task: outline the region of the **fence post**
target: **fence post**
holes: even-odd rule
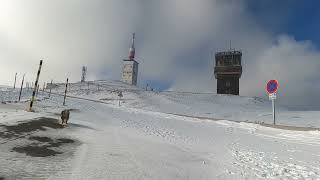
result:
[[[17,73],[15,73],[14,88],[15,90],[16,83]]]
[[[68,82],[68,77],[67,79],[66,86],[65,87],[64,100],[63,104],[65,107],[66,94],[67,94]]]
[[[19,94],[19,98],[18,100],[20,103],[21,95],[22,91],[24,82],[25,75],[24,73],[21,86]]]
[[[32,110],[32,108],[35,96],[36,91],[39,78],[42,65],[42,62],[44,61],[40,60],[39,68],[37,74],[37,76],[33,92],[32,97],[29,108],[30,113]]]
[[[52,79],[50,85],[49,98],[51,96],[51,92],[53,80]]]
[[[37,98],[39,91],[39,84],[37,84],[36,95]]]

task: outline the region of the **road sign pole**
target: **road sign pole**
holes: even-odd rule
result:
[[[272,98],[272,102],[273,114],[273,123],[275,126],[275,100],[276,99]]]
[[[279,86],[278,81],[274,80],[269,80],[271,81],[268,81],[266,88],[266,90],[269,94],[269,99],[272,100],[272,104],[273,118],[273,125],[275,125],[276,121],[275,123],[276,119],[275,121],[275,107],[276,93],[278,89]]]
[[[121,105],[121,99],[123,96],[122,92],[120,92],[118,93],[119,101],[119,108]]]

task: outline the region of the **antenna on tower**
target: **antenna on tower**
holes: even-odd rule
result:
[[[87,73],[87,67],[85,66],[83,66],[82,69],[81,82],[85,82]]]
[[[132,48],[134,48],[135,38],[135,33],[133,33],[132,44]]]
[[[215,65],[214,53],[212,49],[210,52],[210,60],[212,67],[213,71],[214,69]],[[211,80],[214,76],[214,70],[212,73],[211,76]]]
[[[133,33],[132,42],[129,53],[129,60],[134,60],[135,56],[135,33]]]

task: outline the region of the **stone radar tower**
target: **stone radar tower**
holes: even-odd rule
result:
[[[133,33],[132,43],[129,51],[129,55],[128,59],[124,59],[123,62],[122,77],[122,81],[128,84],[137,86],[138,74],[138,64],[139,64],[135,59],[135,33]]]

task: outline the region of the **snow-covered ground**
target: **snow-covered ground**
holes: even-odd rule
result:
[[[66,106],[62,106],[63,96],[53,94],[49,99],[46,92],[40,92],[34,106],[35,112],[25,112],[32,91],[24,90],[22,102],[16,104],[18,90],[2,89],[0,95],[2,102],[11,102],[0,104],[0,178],[9,179],[320,179],[320,132],[315,130],[309,131],[296,131],[271,128],[248,122],[260,122],[271,123],[270,102],[260,98],[169,92],[152,92],[129,86],[116,81],[98,81],[89,83],[89,91],[87,84],[71,84],[69,96],[84,98],[82,99],[67,97]],[[278,110],[278,122],[285,125],[292,125],[306,127],[320,127],[320,112],[290,111],[281,106]],[[72,109],[69,127],[63,128],[56,127],[51,120],[59,119],[59,113],[64,109]],[[51,92],[61,94],[64,90],[62,84],[54,88]],[[119,107],[118,91],[124,93]],[[32,147],[31,152],[25,147]],[[44,122],[40,126],[37,122]]]
[[[117,105],[119,100],[118,93],[121,91],[123,95],[121,105],[125,107],[135,108],[147,110],[154,112],[160,112],[210,118],[215,119],[233,120],[235,121],[272,123],[272,116],[271,101],[258,97],[247,97],[227,95],[206,94],[196,93],[195,94],[184,92],[159,92],[145,91],[142,89],[132,86],[124,84],[119,81],[95,81],[93,82],[89,82],[89,90],[88,87],[88,83],[77,83],[71,84],[69,95],[103,101],[110,104]],[[285,107],[277,106],[277,124],[306,127],[320,127],[320,113],[317,111],[290,111]],[[60,84],[53,92],[63,94],[65,88],[64,84]]]

